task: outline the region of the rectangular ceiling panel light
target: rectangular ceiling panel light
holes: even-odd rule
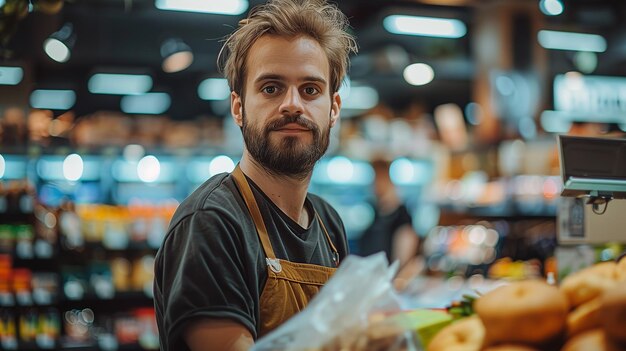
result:
[[[227,80],[222,78],[207,78],[199,84],[198,89],[198,94],[201,99],[206,100],[227,100],[230,96],[230,89]]]
[[[376,89],[372,87],[368,86],[352,86],[350,90],[349,96],[344,100],[342,104],[342,108],[346,109],[365,110],[372,108],[378,104],[379,99],[379,95]]]
[[[10,67],[0,66],[0,85],[16,85],[20,83],[23,77],[23,69],[20,67]]]
[[[10,155],[4,155],[4,156],[0,154],[0,179],[8,180],[9,179],[25,179],[27,174],[27,163],[26,159],[20,156]]]
[[[59,110],[67,110],[73,107],[76,101],[76,95],[74,91],[70,90],[34,90],[30,96],[30,104],[33,108]]]
[[[169,94],[161,92],[154,92],[152,93],[148,93],[141,95],[134,95],[122,97],[120,105],[123,112],[131,114],[162,114],[170,108],[171,100]]]
[[[155,0],[155,4],[156,8],[163,10],[182,11],[189,12],[206,13],[226,15],[239,15],[246,11],[249,5],[247,0]]]
[[[383,22],[384,28],[389,32],[395,34],[399,34],[421,36],[447,38],[461,38],[466,34],[467,30],[465,24],[459,20],[455,19],[449,19],[428,17],[401,15],[390,15],[385,18]]]
[[[546,49],[563,50],[594,52],[604,52],[607,48],[607,44],[605,38],[599,35],[593,34],[567,32],[547,30],[540,30],[538,33],[538,40],[540,45]]]
[[[130,95],[140,95],[149,91],[152,87],[153,82],[151,77],[147,75],[129,74],[116,74],[96,73],[88,80],[88,90],[94,94]]]

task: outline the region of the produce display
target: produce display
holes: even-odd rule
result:
[[[577,272],[565,278],[558,287],[539,280],[518,281],[497,288],[477,298],[472,306],[475,314],[469,317],[462,318],[439,331],[427,346],[427,351],[512,351],[516,350],[609,351],[626,350],[626,258],[617,262],[602,262]]]
[[[496,345],[504,343],[539,345],[549,342],[558,335],[564,328],[569,306],[566,296],[557,288],[539,280],[529,280],[510,284],[496,289],[477,299],[474,305],[475,310],[485,327],[485,345]]]
[[[485,328],[480,319],[476,316],[472,316],[460,320],[448,326],[438,333],[429,345],[428,350],[430,351],[463,350],[479,350],[482,346],[485,335]]]
[[[347,350],[354,351],[365,351],[412,350],[413,345],[430,341],[437,332],[450,323],[452,319],[450,315],[444,311],[430,310],[412,310],[393,314],[389,316],[373,316],[371,323],[364,329],[357,327],[344,333],[323,347],[321,351]]]

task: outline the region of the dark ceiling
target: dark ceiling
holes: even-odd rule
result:
[[[66,3],[58,14],[52,15],[34,12],[21,21],[8,46],[13,56],[8,62],[26,62],[32,66],[33,88],[73,88],[78,94],[75,110],[79,116],[101,110],[118,110],[120,97],[88,94],[86,87],[91,73],[102,71],[133,72],[148,72],[154,77],[153,91],[166,91],[172,95],[172,105],[168,113],[173,119],[189,119],[201,115],[217,115],[209,102],[200,100],[196,91],[198,83],[205,78],[220,75],[216,70],[216,57],[220,47],[220,40],[234,28],[241,17],[166,11],[156,10],[153,0],[77,0]],[[435,1],[340,0],[337,4],[349,17],[360,47],[360,54],[352,59],[351,77],[353,81],[362,81],[377,87],[382,100],[399,109],[414,99],[425,101],[432,107],[445,102],[467,103],[471,99],[472,80],[474,73],[471,44],[476,6],[490,1]],[[626,44],[624,23],[625,1],[577,0],[564,0],[566,12],[560,16],[546,20],[547,24],[570,30],[592,30],[605,34],[611,49],[600,56],[600,64],[597,73],[619,75],[625,75]],[[462,19],[468,26],[468,35],[460,39],[438,39],[391,35],[382,29],[382,19],[387,14],[400,12]],[[170,37],[180,37],[194,50],[195,60],[191,67],[182,72],[170,74],[161,72],[160,43]],[[71,22],[74,26],[77,38],[71,59],[65,64],[55,63],[43,53],[42,44],[47,36],[67,22]],[[406,60],[427,62],[435,68],[437,79],[427,86],[413,87],[404,82],[397,66]],[[551,53],[551,71],[558,73],[572,69],[570,57],[565,53]],[[458,6],[445,6],[432,3],[452,3]],[[518,2],[538,2],[534,0],[519,0]],[[252,6],[262,1],[251,0]]]

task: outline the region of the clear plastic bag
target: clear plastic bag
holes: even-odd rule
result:
[[[372,333],[381,339],[387,338],[385,350],[419,350],[414,346],[418,344],[414,333],[407,331],[376,329],[370,328],[376,324],[376,318],[383,319],[385,315],[399,311],[400,303],[392,285],[392,280],[398,270],[398,262],[390,266],[384,253],[379,253],[366,257],[348,256],[333,276],[303,311],[299,313],[275,330],[259,340],[252,349],[253,351],[288,350],[338,350],[342,349],[359,350],[380,350],[371,347]]]

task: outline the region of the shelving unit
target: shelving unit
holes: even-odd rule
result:
[[[5,207],[0,216],[2,244],[0,250],[0,350],[29,350],[58,349],[57,341],[61,331],[58,301],[58,292],[54,287],[59,285],[55,275],[58,270],[56,242],[51,242],[49,237],[43,237],[36,231],[38,219],[30,206],[23,204],[33,204],[25,198],[31,195],[24,188],[11,195],[4,193],[3,197],[13,196],[18,197],[18,201],[6,201],[15,205]]]
[[[44,159],[47,163],[42,169],[38,156],[31,159],[24,155],[3,155],[10,160],[8,176],[1,179],[4,190],[19,184],[28,184],[16,200],[15,189],[0,193],[0,228],[0,306],[0,350],[151,350],[159,348],[151,294],[152,260],[159,245],[148,245],[145,236],[142,242],[127,240],[113,247],[101,237],[99,241],[87,236],[89,222],[74,211],[84,205],[72,203],[80,191],[81,182],[70,182],[55,174],[55,168],[63,159],[56,156]],[[96,186],[102,196],[98,196],[99,201],[110,197],[109,193],[111,179],[103,179],[99,173],[94,177],[93,172],[84,182],[92,187]],[[127,282],[115,282],[110,263],[117,259],[125,263]],[[136,209],[122,206],[101,205],[93,204],[81,215],[101,206],[107,211],[125,212],[127,221]],[[130,237],[130,231],[122,230],[115,235]],[[15,173],[16,166],[23,168]]]

